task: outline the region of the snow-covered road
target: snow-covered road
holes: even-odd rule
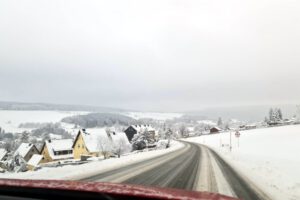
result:
[[[270,198],[256,186],[241,175],[239,174],[231,167],[217,154],[214,151],[203,145],[185,142],[185,147],[182,149],[141,162],[136,163],[120,168],[81,179],[86,181],[111,182],[135,184],[152,186],[176,188],[183,189],[201,191],[206,191],[223,194],[228,196],[237,197],[246,200],[261,199],[265,200]]]
[[[232,151],[229,151],[230,136],[230,132],[225,132],[218,134],[203,135],[198,137],[193,137],[185,139],[187,141],[194,142],[205,145],[217,152],[220,156],[238,172],[247,176],[247,178],[253,182],[264,191],[272,195],[272,199],[277,200],[285,199],[292,200],[296,200],[300,199],[300,161],[297,153],[300,151],[300,125],[291,125],[287,126],[274,127],[240,131],[240,138],[235,137],[234,131],[232,134]]]

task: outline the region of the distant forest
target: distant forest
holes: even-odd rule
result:
[[[90,128],[99,127],[112,126],[116,124],[118,124],[122,126],[126,126],[137,123],[137,120],[134,119],[130,117],[118,114],[108,113],[89,113],[91,114],[72,116],[63,118],[61,121],[67,123],[71,123],[73,124],[81,126],[79,127]]]
[[[101,112],[120,112],[124,110],[120,109],[110,108],[104,107],[91,106],[81,105],[66,105],[58,104],[38,103],[32,103],[12,102],[6,102],[0,101],[0,110],[48,110],[67,111],[82,111]]]

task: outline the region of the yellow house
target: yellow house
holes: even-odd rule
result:
[[[42,148],[41,155],[43,155],[42,163],[45,163],[55,161],[63,160],[68,159],[72,159],[73,157],[73,151],[72,147],[73,141],[72,139],[61,139],[59,140],[49,140],[45,141]]]
[[[96,134],[92,133],[87,133],[84,128],[83,130],[79,130],[72,147],[73,149],[73,153],[74,159],[80,159],[81,155],[85,155],[96,156],[102,155],[98,152],[100,152],[100,148],[98,148],[97,141],[98,139]]]
[[[131,151],[131,146],[124,132],[117,133],[113,131],[107,131],[103,128],[94,128],[87,131],[85,129],[79,130],[79,131],[73,144],[73,151],[74,159],[80,159],[82,155],[95,156],[102,156],[102,155],[107,157],[113,154],[117,154],[122,151],[123,153]]]

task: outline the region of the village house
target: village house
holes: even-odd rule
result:
[[[48,140],[44,142],[41,153],[43,156],[43,161],[41,162],[45,163],[50,162],[63,160],[68,159],[72,159],[73,157],[73,148],[72,150],[73,140],[71,139],[62,139],[60,140]]]
[[[0,161],[4,161],[7,160],[8,154],[8,153],[4,148],[0,148]]]
[[[213,127],[211,128],[210,129],[210,134],[217,133],[218,133],[222,130],[218,127]]]
[[[40,153],[34,144],[28,143],[21,143],[21,144],[16,151],[15,150],[14,156],[19,155],[27,162],[29,161],[31,157],[35,154],[40,154]]]
[[[135,134],[145,132],[143,131],[148,131],[149,133],[153,135],[153,139],[155,139],[155,129],[149,125],[132,125],[128,127],[124,132],[125,132],[127,137],[130,142],[131,142],[131,141]]]
[[[248,130],[257,128],[258,127],[254,124],[247,124],[249,125],[245,125],[245,130]]]
[[[43,155],[34,154],[31,158],[27,163],[27,169],[29,170],[33,170],[37,167],[38,167],[41,162],[42,164],[43,159]]]
[[[114,131],[108,132],[104,129],[100,129],[89,129],[87,132],[85,129],[79,130],[79,131],[73,144],[73,151],[74,159],[79,159],[83,156],[94,156],[96,157],[104,155],[111,155],[115,153],[118,149],[124,151],[130,151],[130,144],[125,134],[126,133],[119,132],[121,133],[117,133]]]

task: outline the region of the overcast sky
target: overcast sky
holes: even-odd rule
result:
[[[133,1],[51,0],[47,1],[39,0],[30,1],[26,0],[1,0],[0,5],[0,101],[39,102],[94,105],[149,110],[173,111],[199,109],[210,106],[291,103],[300,102],[300,12],[300,0],[228,0],[162,1]]]

